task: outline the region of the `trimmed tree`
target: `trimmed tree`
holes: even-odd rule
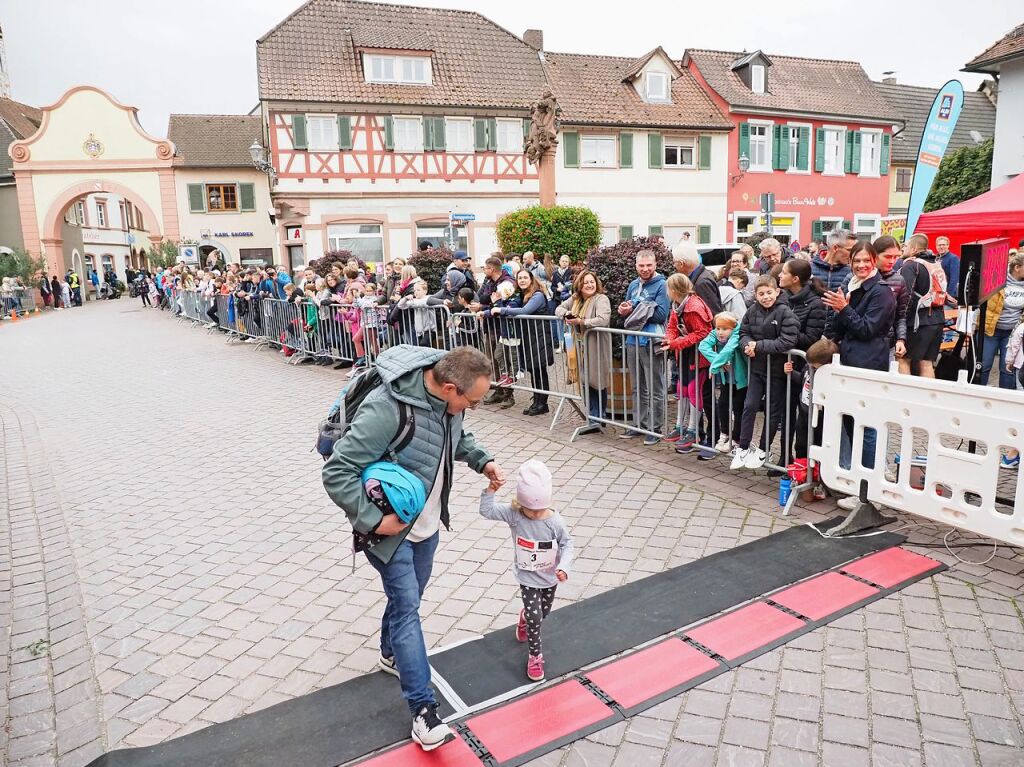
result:
[[[662,239],[639,236],[618,243],[614,245],[594,248],[586,256],[586,268],[595,273],[599,277],[611,303],[613,322],[613,326],[621,327],[623,319],[616,312],[617,307],[624,299],[629,285],[637,276],[635,265],[636,254],[641,250],[653,250],[657,260],[657,270],[665,276],[672,274],[674,270],[671,252]]]
[[[437,248],[431,248],[425,251],[413,253],[407,260],[407,264],[416,268],[418,277],[426,281],[429,290],[433,293],[442,287],[443,278],[448,266],[452,262],[453,251],[444,246]]]
[[[19,248],[11,253],[0,252],[0,279],[8,277],[15,277],[20,278],[25,286],[33,286],[37,273],[45,268],[45,260],[41,257],[34,257],[24,249]]]
[[[942,162],[924,206],[924,211],[929,212],[951,206],[982,194],[990,189],[994,140],[990,139],[979,144],[966,146],[945,157]]]
[[[586,253],[600,244],[600,221],[593,211],[585,207],[558,206],[547,208],[538,205],[509,212],[500,218],[497,225],[497,239],[503,252],[519,254],[532,250],[540,259],[545,255],[551,255],[556,261],[561,254],[568,254],[573,261],[581,259]]]

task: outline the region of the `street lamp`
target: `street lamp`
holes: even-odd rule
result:
[[[267,150],[255,139],[253,143],[249,148],[249,152],[254,166],[259,170],[267,174],[270,178],[272,184],[276,184],[277,177],[276,172],[272,164],[267,160]]]
[[[730,181],[732,186],[735,186],[748,170],[750,166],[750,159],[745,153],[740,155],[738,162],[739,174],[730,174]]]

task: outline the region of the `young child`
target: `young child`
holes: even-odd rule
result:
[[[687,276],[677,273],[668,277],[666,287],[668,295],[673,304],[668,319],[662,350],[670,350],[676,358],[679,368],[679,398],[682,403],[684,388],[688,405],[685,416],[680,408],[680,435],[676,448],[677,452],[689,452],[696,441],[703,400],[703,389],[707,380],[708,361],[696,352],[698,344],[705,338],[712,327],[712,313],[702,298],[694,293],[692,284]]]
[[[708,334],[699,346],[700,353],[711,363],[709,371],[720,388],[712,433],[716,425],[720,437],[714,448],[717,453],[730,453],[740,436],[740,427],[749,374],[749,361],[739,348],[740,332],[740,320],[731,312],[721,312],[714,317],[714,330]],[[709,461],[716,453],[702,452],[697,459]]]
[[[783,422],[787,384],[784,368],[787,352],[795,348],[799,338],[800,322],[790,307],[777,301],[779,292],[775,277],[761,276],[756,283],[755,300],[746,313],[740,331],[740,346],[743,353],[750,358],[750,370],[741,426],[739,446],[729,469],[757,469],[764,465],[769,448]],[[760,447],[751,448],[755,419],[770,387],[770,394],[766,408],[766,422],[762,430]]]
[[[732,313],[741,322],[748,307],[744,297],[749,283],[749,277],[744,269],[735,269],[729,274],[727,282],[719,286],[719,291],[723,309]]]
[[[514,552],[513,571],[520,587],[523,605],[516,630],[516,641],[528,643],[527,677],[533,681],[541,681],[545,678],[541,639],[541,624],[551,611],[558,582],[567,581],[574,552],[572,540],[560,515],[551,508],[552,494],[551,474],[542,461],[529,459],[519,469],[516,486],[516,498],[511,504],[495,503],[495,483],[488,486],[481,495],[480,513],[484,518],[506,522],[511,529]]]
[[[795,426],[795,436],[794,459],[807,461],[809,447],[808,436],[811,403],[812,371],[816,371],[825,365],[830,364],[834,355],[839,353],[839,348],[831,339],[821,338],[810,346],[806,352],[807,363],[802,372],[802,383]],[[814,444],[821,444],[822,425],[820,421],[814,425]],[[826,497],[825,489],[819,482],[813,489],[815,499],[820,500]],[[787,360],[784,367],[787,374],[793,373],[793,364]]]
[[[453,343],[454,347],[465,346],[479,347],[478,343],[480,332],[479,322],[477,318],[472,312],[471,308],[472,304],[477,302],[477,295],[471,288],[465,287],[460,289],[457,295],[458,308],[452,318],[452,331]]]

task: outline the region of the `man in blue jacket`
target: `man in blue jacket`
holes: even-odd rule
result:
[[[857,240],[849,230],[835,229],[828,233],[826,240],[827,249],[816,254],[811,260],[812,276],[820,280],[825,291],[834,292],[847,285],[851,276],[850,262],[852,249]],[[834,320],[835,311],[826,305],[826,327],[830,328]]]
[[[661,434],[665,413],[666,386],[664,358],[658,343],[652,343],[649,337],[628,336],[626,340],[625,357],[630,371],[637,428],[652,433],[645,436],[644,445],[656,445],[661,439],[653,434]],[[639,276],[628,287],[625,299],[618,307],[618,314],[625,319],[635,312],[648,312],[641,330],[647,333],[663,333],[671,309],[664,276],[656,271],[656,256],[652,250],[640,250],[636,257],[636,270]],[[642,436],[642,431],[628,429],[619,437],[627,439]]]
[[[945,236],[939,236],[935,242],[937,255],[942,269],[945,273],[947,281],[947,293],[955,298],[959,298],[958,290],[959,286],[960,264],[960,259],[958,255],[950,251],[949,247],[950,243],[949,238]]]

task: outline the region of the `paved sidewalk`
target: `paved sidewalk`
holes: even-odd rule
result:
[[[360,562],[352,573],[345,523],[319,486],[319,459],[310,450],[317,422],[341,386],[341,374],[329,369],[287,366],[279,353],[236,345],[123,299],[0,326],[1,415],[4,480],[0,496],[0,702],[7,724],[0,732],[0,765],[83,765],[107,749],[156,743],[367,672],[373,668],[383,594],[371,569]],[[636,717],[535,761],[542,765],[1020,765],[1024,760],[1024,628],[1020,610],[1024,557],[1003,547],[987,565],[961,565],[940,547],[920,550],[953,565],[951,570],[861,610]],[[559,605],[769,534],[790,524],[831,517],[831,503],[779,517],[775,482],[670,452],[605,437],[586,437],[569,446],[569,425],[547,432],[547,421],[482,409],[470,416],[470,427],[510,470],[528,456],[548,461],[580,554],[572,579],[559,590]],[[513,623],[519,600],[509,569],[505,530],[475,515],[481,480],[462,467],[453,491],[453,534],[443,534],[435,577],[423,600],[424,628],[433,647]],[[906,518],[910,540],[934,544],[945,530]],[[963,558],[984,559],[992,549],[958,549]]]

